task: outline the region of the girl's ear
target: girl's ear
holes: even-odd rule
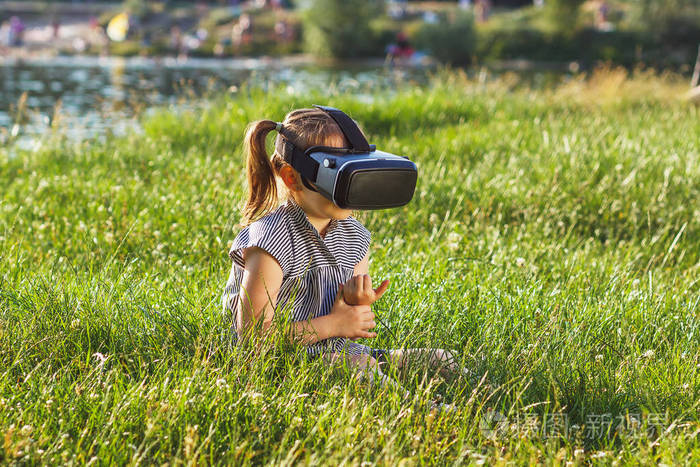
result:
[[[289,165],[285,165],[280,169],[279,174],[287,188],[292,191],[302,191],[302,184],[299,176],[295,169]]]

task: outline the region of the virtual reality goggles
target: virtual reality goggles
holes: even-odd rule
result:
[[[405,205],[412,199],[417,181],[417,166],[407,158],[377,150],[375,145],[370,145],[360,130],[351,118],[340,110],[330,107],[315,105],[313,106],[327,113],[339,126],[349,143],[349,147],[342,148],[321,146],[314,146],[304,150],[298,148],[281,125],[277,127],[282,137],[281,146],[277,148],[284,160],[299,172],[306,187],[321,194],[343,209],[371,210],[391,208]]]

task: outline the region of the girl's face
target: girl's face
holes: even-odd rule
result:
[[[286,163],[279,172],[282,179],[297,203],[304,210],[308,217],[313,217],[319,219],[333,219],[340,220],[348,218],[352,214],[352,210],[344,209],[339,207],[319,193],[308,189],[302,182],[299,173]],[[332,136],[322,143],[322,145],[334,147],[343,147],[345,143],[342,136]]]

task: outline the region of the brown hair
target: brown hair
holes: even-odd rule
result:
[[[275,176],[279,174],[281,168],[287,164],[278,150],[281,146],[283,135],[278,135],[276,139],[275,150],[271,158],[267,154],[265,141],[269,132],[276,129],[276,122],[269,120],[260,120],[250,124],[247,129],[245,139],[246,166],[249,192],[243,212],[242,225],[247,225],[271,211],[279,201]],[[316,108],[294,110],[287,114],[283,122],[283,134],[294,144],[302,150],[315,145],[337,146],[342,147],[348,145],[339,126],[329,115]]]

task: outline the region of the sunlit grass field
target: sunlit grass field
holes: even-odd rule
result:
[[[552,89],[532,89],[513,76],[474,81],[454,72],[439,73],[427,87],[405,85],[357,97],[333,89],[299,95],[285,88],[266,92],[252,86],[208,101],[189,111],[161,110],[143,119],[143,132],[80,143],[53,133],[35,152],[0,152],[0,463],[107,463],[358,464],[579,463],[699,463],[700,453],[700,110],[683,101],[684,84],[673,77],[602,69],[587,78],[569,78]],[[375,280],[390,278],[392,286],[375,308],[381,320],[373,346],[384,348],[431,346],[453,349],[478,378],[447,381],[419,366],[395,377],[415,396],[413,401],[354,378],[352,373],[301,359],[301,351],[281,344],[256,348],[231,346],[231,316],[222,313],[220,296],[231,266],[226,252],[237,231],[246,188],[241,136],[247,123],[260,118],[282,119],[287,110],[320,102],[342,108],[357,120],[378,148],[411,157],[419,166],[419,181],[413,201],[402,209],[356,214],[373,234],[371,272]],[[427,400],[452,402],[459,410],[445,416],[429,412]]]

